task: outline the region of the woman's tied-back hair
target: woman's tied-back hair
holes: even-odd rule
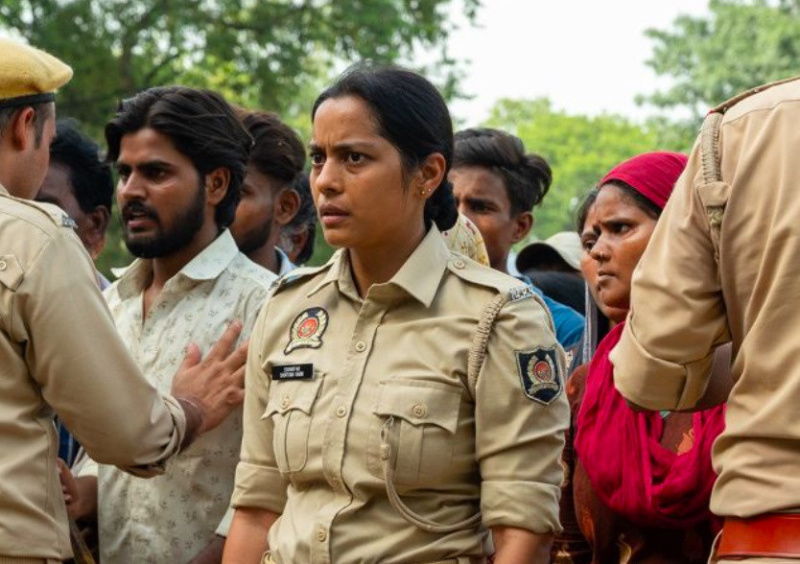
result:
[[[115,162],[119,156],[121,140],[124,135],[134,133],[144,128],[150,128],[167,137],[172,141],[178,151],[191,160],[200,178],[221,167],[227,168],[230,172],[230,183],[226,194],[215,210],[215,222],[220,230],[232,223],[239,200],[250,150],[252,145],[252,139],[238,119],[232,107],[216,92],[178,86],[150,88],[120,103],[116,116],[106,125],[105,134],[108,146],[108,161]]]
[[[451,118],[446,103],[435,87],[427,80],[414,72],[393,66],[384,66],[361,62],[351,67],[340,76],[332,86],[322,92],[313,105],[312,121],[320,104],[329,99],[351,96],[361,99],[371,110],[380,135],[392,144],[400,153],[403,164],[404,174],[408,175],[431,154],[440,153],[445,159],[446,167],[442,182],[426,202],[424,212],[426,226],[434,222],[441,231],[453,227],[457,218],[457,209],[451,185],[447,180],[453,157],[453,131]]]
[[[543,200],[552,182],[552,171],[545,159],[536,154],[530,153],[526,154],[523,142],[517,137],[500,130],[488,128],[474,128],[458,132],[455,136],[454,168],[475,166],[488,169],[502,180],[510,201],[512,215],[529,211]]]

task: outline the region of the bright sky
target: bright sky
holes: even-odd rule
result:
[[[652,109],[638,107],[635,102],[636,95],[650,93],[665,85],[645,64],[652,52],[652,42],[643,35],[647,28],[669,29],[675,18],[680,14],[702,15],[707,13],[707,0],[484,0],[475,27],[463,26],[451,35],[450,54],[463,61],[466,74],[462,83],[463,91],[474,96],[472,100],[454,102],[451,107],[454,116],[467,127],[477,125],[486,118],[493,103],[503,97],[518,99],[525,98],[550,97],[556,109],[592,115],[607,111],[638,119],[652,113]]]

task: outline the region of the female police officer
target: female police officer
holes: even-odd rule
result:
[[[563,396],[563,353],[554,340],[552,323],[541,303],[523,284],[448,251],[438,230],[451,227],[457,217],[451,188],[445,179],[451,162],[453,142],[452,124],[444,101],[428,80],[397,68],[356,66],[320,95],[314,106],[311,185],[326,241],[341,248],[325,267],[301,270],[282,279],[265,305],[251,340],[246,381],[245,434],[233,501],[237,510],[226,547],[225,562],[260,562],[263,550],[270,551],[264,563],[365,563],[382,562],[463,563],[484,562],[494,542],[497,563],[546,562],[552,533],[558,529],[559,459],[569,412]]]

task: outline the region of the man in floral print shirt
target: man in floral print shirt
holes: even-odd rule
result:
[[[195,341],[203,350],[231,319],[242,319],[246,339],[274,276],[242,255],[227,228],[233,220],[247,161],[251,140],[226,102],[216,93],[179,87],[149,89],[124,102],[106,129],[110,160],[114,162],[119,176],[117,196],[127,248],[138,258],[105,293],[116,325],[134,356],[158,390],[169,391],[172,373],[182,360],[185,343]],[[221,539],[214,534],[228,509],[241,438],[241,414],[239,410],[170,463],[164,475],[148,481],[133,479],[112,467],[90,465],[83,473],[81,490],[89,488],[95,473],[101,561],[118,564],[184,562],[221,556]]]

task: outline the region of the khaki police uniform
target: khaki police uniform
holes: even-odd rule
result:
[[[118,335],[97,285],[93,266],[71,226],[71,220],[57,207],[14,198],[0,185],[0,383],[0,564],[67,559],[71,554],[66,512],[56,466],[57,436],[52,416],[56,413],[95,460],[124,467],[130,472],[145,476],[160,472],[166,459],[178,450],[185,431],[184,413],[174,399],[160,397],[154,388],[145,381]]]
[[[692,408],[706,389],[715,346],[733,341],[732,373],[735,383],[727,404],[726,430],[715,443],[713,453],[714,466],[719,475],[710,504],[715,514],[728,517],[749,517],[772,512],[800,512],[800,419],[797,415],[797,399],[800,395],[800,200],[800,139],[797,125],[800,121],[800,80],[790,80],[741,97],[719,109],[723,114],[719,123],[716,154],[698,143],[634,275],[629,320],[620,342],[611,355],[617,387],[626,398],[651,410]],[[718,163],[719,181],[707,181],[709,169]]]
[[[547,534],[558,530],[558,500],[562,471],[559,461],[569,414],[563,391],[564,356],[554,337],[552,321],[540,300],[523,283],[449,251],[435,226],[390,282],[372,286],[361,299],[352,278],[347,252],[339,250],[325,267],[300,270],[281,279],[262,310],[251,340],[246,379],[244,439],[232,505],[260,508],[283,514],[269,532],[271,559],[278,564],[313,563],[483,562],[490,549],[487,527],[510,526]],[[491,304],[493,323],[477,326]]]

